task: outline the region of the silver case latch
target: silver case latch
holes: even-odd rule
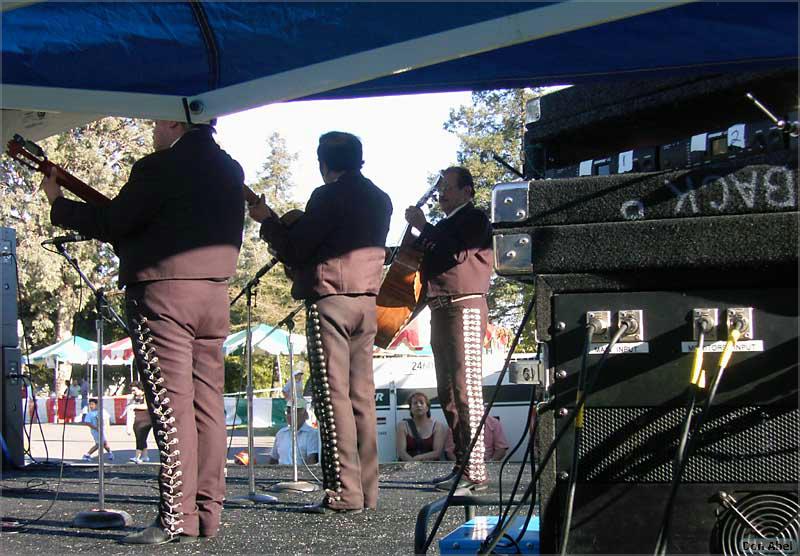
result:
[[[505,275],[528,274],[532,272],[532,245],[531,236],[526,233],[516,234],[500,234],[493,236],[494,245],[494,261],[495,271],[500,275]]]
[[[496,184],[492,191],[492,221],[494,224],[507,223],[518,223],[523,222],[529,218],[529,186],[528,182],[511,182]]]

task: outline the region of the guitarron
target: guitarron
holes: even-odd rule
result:
[[[417,247],[410,224],[406,229],[401,242],[392,255],[390,265],[377,296],[377,331],[374,344],[384,349],[388,348],[404,328],[408,325],[424,306],[421,302],[422,286],[420,271],[423,255],[423,251]],[[441,177],[419,200],[415,206],[421,208],[432,196],[440,185]]]

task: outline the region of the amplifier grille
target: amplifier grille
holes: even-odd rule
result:
[[[796,408],[781,406],[712,407],[711,415],[694,441],[694,450],[683,473],[682,482],[713,483],[794,483],[800,475],[800,411]],[[585,425],[580,455],[579,480],[593,482],[639,482],[666,483],[672,481],[672,463],[686,410],[678,408],[629,407],[625,408],[586,408]]]

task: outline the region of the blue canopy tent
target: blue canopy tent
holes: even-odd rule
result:
[[[593,2],[569,0],[557,2],[300,3],[152,2],[6,2],[2,4],[2,75],[3,141],[16,131],[34,140],[104,115],[112,115],[201,121],[269,103],[306,98],[333,98],[542,85],[612,78],[658,76],[678,72],[738,71],[779,65],[797,67],[798,5],[794,2]]]
[[[252,329],[252,345],[254,350],[260,350],[273,355],[288,354],[289,333],[265,324],[257,324]],[[225,356],[243,353],[246,340],[246,330],[241,330],[228,336],[223,344],[223,352]],[[306,353],[306,337],[298,334],[291,334],[292,348],[294,354]]]
[[[54,369],[53,382],[53,391],[58,393],[58,376],[60,364],[64,363],[80,365],[90,363],[89,356],[92,351],[96,351],[96,342],[84,338],[79,336],[70,336],[54,344],[42,348],[27,356],[23,356],[23,362],[26,364],[34,364],[45,365]]]

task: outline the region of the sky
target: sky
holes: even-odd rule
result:
[[[463,92],[342,100],[293,102],[271,105],[220,118],[217,125],[217,140],[224,149],[243,165],[247,184],[254,182],[267,154],[267,138],[276,131],[286,140],[288,151],[299,155],[292,168],[292,180],[296,199],[304,203],[315,188],[322,184],[316,157],[316,150],[319,136],[328,131],[346,131],[358,136],[363,144],[365,162],[362,172],[391,197],[394,209],[387,244],[395,245],[405,229],[404,211],[406,207],[415,203],[428,189],[427,176],[456,163],[458,138],[443,129],[451,108],[470,104],[470,93]]]

